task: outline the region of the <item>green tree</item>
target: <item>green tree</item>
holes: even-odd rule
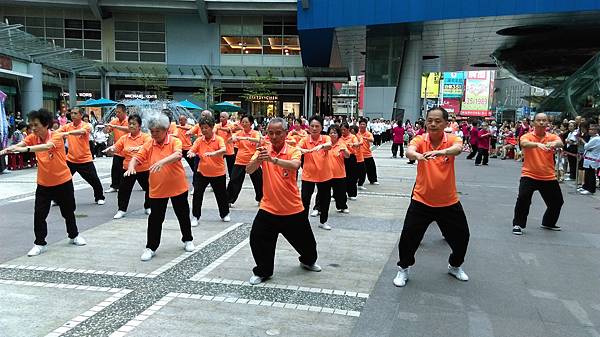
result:
[[[250,86],[245,88],[244,89],[244,93],[240,96],[244,99],[250,102],[254,101],[258,101],[259,107],[259,112],[261,116],[266,116],[267,109],[267,105],[272,103],[272,99],[277,93],[271,89],[277,82],[277,78],[274,78],[270,72],[268,76],[262,76],[253,78]]]
[[[220,86],[210,85],[209,80],[205,80],[197,83],[198,90],[191,95],[191,96],[197,100],[204,103],[206,107],[210,106],[221,100],[221,97],[224,91]]]

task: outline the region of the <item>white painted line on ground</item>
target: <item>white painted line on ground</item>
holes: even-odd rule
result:
[[[242,248],[249,243],[249,238],[247,238],[231,249],[226,253],[219,258],[196,274],[189,280],[193,281],[198,281],[203,278],[231,257]],[[235,281],[230,281],[233,282]]]
[[[290,290],[299,291],[307,291],[311,292],[335,295],[351,297],[369,298],[369,294],[357,292],[349,291],[328,289],[300,287],[301,286],[289,285],[277,284],[269,282],[261,283],[257,285],[252,286],[246,281],[235,280],[215,278],[212,279],[204,277],[193,281],[198,281],[212,283],[241,285],[245,286],[254,287],[258,287],[273,288]]]
[[[195,253],[199,251],[228,233],[244,224],[240,222],[233,225],[227,228],[221,232],[211,237],[198,246],[191,252],[186,252],[182,254],[178,257],[172,260],[168,263],[153,271],[147,276],[153,278],[163,273],[172,267],[176,265]]]

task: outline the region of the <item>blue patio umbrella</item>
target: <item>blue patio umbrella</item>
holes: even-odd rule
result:
[[[89,107],[91,103],[92,104],[93,104],[97,101],[91,98],[77,105],[79,107]]]
[[[217,111],[222,112],[237,112],[241,110],[242,109],[238,106],[229,102],[222,102],[213,105],[212,108]]]
[[[86,105],[86,107],[106,107],[113,106],[117,104],[118,103],[109,99],[103,98],[99,98],[101,99],[96,100],[90,104]]]
[[[178,102],[179,106],[186,108],[190,110],[198,110],[202,109],[201,107],[187,100],[183,100],[185,101]]]

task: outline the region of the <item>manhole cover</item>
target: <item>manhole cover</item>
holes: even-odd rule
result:
[[[328,266],[336,268],[341,266],[340,265],[336,263],[331,263],[333,264],[329,264]]]
[[[277,329],[270,329],[266,331],[266,334],[269,336],[275,336],[280,335],[280,331]]]

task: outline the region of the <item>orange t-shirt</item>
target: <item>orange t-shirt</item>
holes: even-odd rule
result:
[[[159,172],[152,172],[149,174],[150,198],[166,198],[180,195],[188,190],[188,183],[184,169],[180,160],[172,163],[164,165]],[[167,135],[163,144],[159,144],[154,140],[146,142],[140,151],[134,156],[142,163],[150,166],[168,156],[176,152],[182,152],[181,141],[171,135]]]
[[[330,180],[332,177],[332,173],[330,168],[329,151],[322,149],[316,152],[308,153],[304,154],[304,161],[302,175],[302,180],[312,182],[322,182]],[[325,135],[320,135],[318,139],[315,142],[310,135],[301,140],[297,147],[309,150],[319,145],[330,142],[330,137]]]
[[[115,128],[112,129],[113,135],[113,141],[115,142],[125,135],[128,134],[128,131],[122,131]],[[128,120],[126,117],[122,122],[121,120],[120,122],[118,118],[113,118],[109,124],[110,125],[114,125],[127,127],[128,125]],[[123,157],[125,155],[116,151],[115,154],[116,155]]]
[[[304,210],[297,183],[297,170],[287,169],[273,163],[265,161],[261,163],[263,182],[263,197],[260,204],[260,209],[275,215],[285,216],[300,213]],[[284,160],[301,160],[302,153],[296,148],[286,144],[278,153],[274,152],[271,145],[266,146],[271,156]],[[252,159],[256,159],[259,153],[257,150]]]
[[[361,145],[359,147],[355,148],[355,153],[357,161],[357,163],[365,162],[364,161],[364,154],[363,149],[364,145],[362,136],[359,135],[361,134],[356,134],[358,135],[354,135],[357,139],[360,144],[361,142]]]
[[[231,139],[232,135],[232,126],[228,124],[227,123],[224,127],[221,123],[215,125],[214,130],[215,133],[224,140],[226,148],[226,152],[225,155],[234,155],[234,151],[233,142],[228,141]],[[229,130],[230,131],[226,131],[219,129],[221,128],[225,128]]]
[[[219,136],[213,133],[213,137],[207,141],[204,135],[196,140],[190,150],[200,156],[200,158],[197,171],[201,173],[205,177],[215,177],[222,176],[226,174],[225,162],[222,154],[217,156],[209,157],[203,156],[207,152],[214,152],[226,148],[224,140]]]
[[[366,139],[368,138],[372,139],[373,137],[372,133],[369,133],[371,132],[365,130],[365,132],[359,132],[362,142],[361,148],[362,152],[362,156],[365,158],[369,158],[373,157],[371,150],[371,143]]]
[[[289,132],[286,138],[286,141],[289,145],[296,146],[300,143],[301,139],[305,138],[308,134],[306,131],[301,129],[300,131],[293,130]],[[292,134],[293,132],[297,132],[297,134]]]
[[[238,147],[238,152],[236,158],[235,165],[246,165],[250,162],[253,155],[256,151],[257,143],[251,141],[245,140],[238,140],[236,143]],[[243,130],[234,134],[238,137],[248,137],[256,139],[260,139],[261,137],[258,131],[252,130],[248,133]]]
[[[37,184],[43,186],[50,187],[60,185],[67,182],[72,179],[70,171],[66,163],[66,158],[64,142],[62,135],[58,133],[48,130],[48,135],[46,140],[42,140],[33,133],[27,136],[23,141],[28,146],[30,146],[51,143],[55,146],[47,151],[37,152],[35,153],[38,165],[37,178]]]
[[[173,135],[176,137],[178,136],[178,131],[177,124],[175,122],[171,122],[169,126],[168,133],[168,134]]]
[[[130,133],[120,138],[114,145],[115,151],[123,154],[124,156],[123,168],[127,170],[130,162],[133,157],[139,151],[130,151],[129,148],[134,147],[139,147],[143,145],[147,142],[152,140],[150,135],[142,132],[140,132],[135,138]],[[136,169],[137,172],[143,172],[148,171],[150,165],[146,162],[137,166]]]
[[[195,124],[190,130],[193,136],[200,137],[202,136],[201,129],[199,124]]]
[[[328,151],[329,155],[330,166],[332,174],[333,179],[345,178],[346,174],[345,173],[345,167],[343,151],[348,149],[346,145],[343,141],[340,140]]]
[[[444,207],[456,204],[459,200],[456,187],[454,161],[456,156],[444,156],[424,161],[419,161],[417,167],[417,173],[416,182],[413,191],[412,199],[432,207]],[[440,145],[437,149],[433,148],[428,133],[414,137],[409,146],[415,146],[418,153],[424,153],[429,151],[446,149],[456,144],[462,145],[462,140],[458,137],[454,135],[444,133],[442,141]]]
[[[182,143],[182,150],[188,150],[191,148],[192,144],[191,136],[187,135],[188,129],[177,126],[176,127],[176,133],[177,137]]]
[[[68,132],[82,129],[86,131],[85,134],[79,135],[68,135],[68,148],[67,161],[78,164],[92,162],[93,160],[89,145],[89,136],[92,131],[92,125],[82,121],[77,127],[72,123],[66,124],[58,129],[57,132]]]
[[[346,144],[347,148],[351,155],[353,154],[356,155],[357,150],[358,149],[351,144],[359,143],[358,142],[358,138],[355,136],[357,135],[349,134],[347,135],[349,136],[343,136],[339,139],[342,141]]]
[[[522,170],[522,176],[545,181],[556,180],[554,161],[554,151],[547,151],[537,148],[522,148],[524,159]],[[532,133],[528,133],[521,136],[520,141],[526,140],[532,142],[537,142],[545,144],[550,142],[554,142],[560,140],[559,136],[547,132],[544,137],[540,137]]]

